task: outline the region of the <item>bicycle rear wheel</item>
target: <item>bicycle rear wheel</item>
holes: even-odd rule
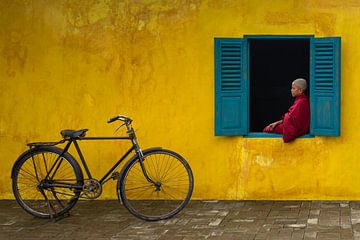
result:
[[[67,153],[60,156],[63,150],[56,147],[43,146],[34,148],[26,152],[14,165],[14,171],[12,175],[12,182],[13,192],[17,202],[23,209],[32,215],[41,218],[59,217],[69,211],[76,203],[81,192],[81,188],[83,184],[83,176],[80,167],[71,155]],[[45,179],[46,175],[52,169],[49,179]]]
[[[140,163],[139,158],[135,158],[126,165],[123,173],[118,182],[118,194],[127,209],[135,216],[145,220],[152,221],[167,219],[179,213],[186,205],[189,201],[191,197],[193,189],[193,175],[190,167],[186,160],[177,153],[163,149],[155,149],[157,150],[144,151],[144,158],[143,163],[148,175],[156,184],[148,182],[143,173]]]

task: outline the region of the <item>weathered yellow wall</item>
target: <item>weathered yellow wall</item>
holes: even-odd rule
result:
[[[272,1],[258,0],[178,0],[174,1],[88,0],[51,1],[43,0],[0,0],[0,199],[12,198],[10,172],[12,165],[19,154],[26,149],[26,142],[60,139],[59,130],[66,128],[90,128],[88,135],[112,135],[115,126],[106,124],[107,117],[119,114],[132,116],[142,147],[161,146],[177,151],[186,157],[191,165],[195,178],[194,199],[360,199],[360,146],[358,126],[360,119],[360,103],[358,96],[360,69],[360,2],[356,0],[305,0],[301,1],[277,0]],[[214,137],[214,84],[213,47],[214,37],[241,37],[245,34],[314,34],[318,36],[342,36],[342,112],[341,137],[319,137],[297,140],[290,144],[284,144],[281,139],[250,139],[239,137]],[[100,177],[126,146],[118,143],[80,143],[96,177]],[[105,186],[103,198],[116,198],[114,181]]]

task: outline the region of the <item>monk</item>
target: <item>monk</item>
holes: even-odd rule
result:
[[[284,115],[281,120],[275,122],[270,124],[263,129],[263,132],[270,133],[274,133],[283,134],[283,140],[285,143],[289,142],[293,140],[297,137],[308,133],[310,124],[310,113],[309,98],[305,95],[305,91],[307,88],[307,83],[305,79],[299,78],[292,82],[291,94],[295,99],[294,103]]]

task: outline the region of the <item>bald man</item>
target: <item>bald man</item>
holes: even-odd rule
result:
[[[305,95],[305,91],[307,88],[307,83],[305,79],[299,78],[292,82],[291,94],[295,99],[294,103],[284,115],[282,119],[270,124],[264,128],[263,132],[283,134],[283,139],[285,143],[289,142],[293,140],[297,137],[308,133],[310,124],[310,111],[309,98]]]

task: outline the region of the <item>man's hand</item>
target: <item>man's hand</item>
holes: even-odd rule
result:
[[[266,126],[264,130],[267,132],[269,132],[273,130],[276,126],[282,122],[282,120],[269,124],[270,125]]]

